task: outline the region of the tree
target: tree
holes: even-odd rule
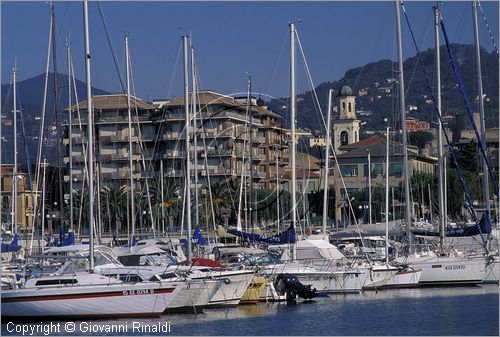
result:
[[[122,228],[122,221],[126,218],[127,210],[127,193],[128,191],[127,186],[123,185],[121,186],[114,184],[104,186],[101,190],[101,201],[104,206],[102,209],[104,214],[103,213],[103,218],[107,217],[109,226],[109,232],[116,231],[117,237],[119,232]],[[117,220],[120,220],[120,226],[117,225]]]

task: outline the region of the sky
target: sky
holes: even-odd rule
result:
[[[124,68],[124,35],[128,33],[135,91],[138,97],[148,101],[182,95],[182,68],[181,35],[188,34],[192,36],[202,89],[213,90],[226,94],[246,92],[247,73],[252,75],[253,89],[265,98],[289,96],[289,21],[299,21],[297,29],[303,50],[314,84],[340,79],[348,69],[383,59],[396,59],[395,3],[390,1],[252,2],[225,2],[101,1],[100,4],[120,71]],[[27,2],[1,1],[1,83],[11,82],[11,69],[16,61],[19,81],[44,73],[47,53],[50,19],[50,12],[48,2]],[[55,2],[58,72],[66,72],[66,41],[70,39],[76,76],[84,81],[83,7],[81,2],[61,2]],[[112,92],[120,92],[120,83],[97,3],[89,2],[89,8],[92,86]],[[442,15],[451,41],[459,43],[473,43],[471,2],[444,0],[441,4]],[[405,5],[421,51],[434,46],[433,7],[437,2],[407,1]],[[498,44],[498,1],[482,1],[481,5],[495,40]],[[300,49],[297,46],[297,93],[310,89]],[[403,54],[405,58],[415,55],[415,49],[402,13]],[[489,52],[494,49],[482,17],[479,11],[480,44]]]

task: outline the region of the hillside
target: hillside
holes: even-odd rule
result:
[[[392,123],[393,127],[399,128],[399,112],[397,112],[398,102],[397,63],[390,60],[381,60],[356,68],[348,70],[342,78],[333,82],[324,82],[315,87],[323,111],[326,111],[328,91],[331,87],[337,92],[343,84],[347,84],[351,86],[357,97],[357,105],[358,117],[361,121],[366,123],[363,127],[363,131],[378,130],[383,127],[383,119],[388,118]],[[408,115],[426,121],[431,121],[435,118],[430,94],[416,56],[405,60],[404,66],[406,97],[406,105],[413,105],[412,110]],[[462,120],[465,109],[460,93],[456,85],[446,46],[441,46],[441,74],[443,115],[454,115],[459,128],[466,126]],[[482,49],[483,90],[486,96],[485,103],[485,109],[487,124],[498,125],[498,90],[499,86],[498,77],[498,58],[494,52],[489,53]],[[475,67],[474,51],[472,45],[454,44],[452,47],[457,58],[466,91],[472,104],[476,95],[476,80],[473,74]],[[297,111],[299,127],[315,130],[323,130],[314,105],[312,92],[309,91],[297,97]],[[435,77],[434,48],[422,52],[422,61],[427,72],[433,82]],[[288,111],[283,102],[288,102],[289,98],[285,97],[265,103],[271,108],[283,116],[287,124]]]
[[[45,76],[46,75],[42,74],[35,77],[24,80],[17,83],[18,109],[22,109],[22,120],[24,124],[25,137],[22,135],[22,128],[21,117],[18,115],[18,150],[19,156],[18,160],[20,165],[26,165],[26,161],[25,150],[23,140],[25,138],[27,142],[27,151],[30,155],[30,162],[34,164],[38,143],[43,103]],[[12,162],[13,141],[12,112],[13,108],[12,91],[12,84],[4,84],[1,86],[2,94],[2,134],[3,138],[2,149],[2,162],[7,163]],[[55,126],[53,73],[49,73],[46,116],[45,126],[50,126],[51,133],[46,132],[44,147],[44,152],[49,162],[55,160],[56,151],[54,149],[56,131]],[[63,74],[59,74],[58,79],[59,107],[61,123],[68,119],[67,115],[63,110],[68,106],[68,95],[67,76]],[[86,98],[86,86],[84,82],[77,79],[75,81],[79,100]],[[100,95],[109,93],[96,88],[92,88],[93,94]]]

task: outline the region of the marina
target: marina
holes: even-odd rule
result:
[[[498,49],[484,9],[478,0],[461,3],[471,19],[472,44],[459,44],[449,34],[452,3],[413,4],[399,1],[371,4],[387,10],[384,20],[394,25],[393,58],[346,71],[341,81],[314,83],[315,66],[305,45],[314,42],[301,19],[288,21],[280,53],[286,71],[278,74],[286,88],[280,99],[257,88],[264,82],[247,70],[240,79],[245,89],[229,95],[204,86],[204,38],[180,28],[169,88],[161,99],[142,99],[136,91],[159,89],[142,80],[146,57],[131,57],[145,51],[141,42],[132,32],[120,35],[121,52],[115,53],[117,35],[108,31],[124,24],[113,19],[109,25],[103,13],[117,5],[83,0],[76,9],[73,3],[46,3],[44,11],[49,14],[46,71],[30,87],[18,76],[24,64],[15,61],[7,84],[2,86],[0,130],[1,206],[1,335],[498,335],[499,294],[500,126],[498,92]],[[103,75],[116,75],[113,92],[97,89]],[[58,70],[61,36],[67,30],[64,71]],[[427,17],[428,42],[417,41],[415,31]],[[39,104],[24,104],[20,95],[32,96],[35,91],[43,92]],[[69,31],[78,28],[83,49],[71,43]],[[301,8],[306,11],[338,5],[333,2]],[[75,26],[68,16],[83,15],[83,26]],[[7,10],[22,15],[17,4],[6,4]],[[167,8],[169,3],[157,2],[144,8]],[[138,9],[139,4],[123,4],[120,10]],[[108,46],[112,57],[102,55],[103,44]],[[102,63],[106,59],[114,64],[103,72]],[[96,34],[97,17],[104,35]],[[64,5],[63,20],[55,16]],[[484,46],[486,29],[491,46]]]
[[[228,309],[209,309],[197,314],[183,314],[163,315],[159,318],[133,320],[129,319],[84,321],[82,326],[79,321],[74,321],[77,328],[74,335],[165,335],[165,333],[139,333],[139,323],[151,326],[170,324],[170,335],[338,335],[444,335],[465,336],[470,335],[493,336],[498,335],[498,287],[494,285],[460,288],[460,294],[454,289],[431,288],[421,289],[405,289],[376,292],[367,292],[361,295],[334,295],[290,306],[283,303],[261,303],[254,305],[246,305]],[[462,315],[454,313],[457,307],[468,308],[469,312],[489,308],[483,320],[479,320],[471,315]],[[117,329],[119,325],[123,331],[115,333],[90,332],[91,325]],[[7,325],[2,323],[2,335],[15,335],[7,331]],[[65,335],[62,327],[60,335]],[[134,333],[134,321],[137,329]],[[63,327],[65,322],[60,322]]]

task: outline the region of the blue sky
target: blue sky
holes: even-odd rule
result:
[[[338,80],[348,69],[382,59],[395,59],[395,6],[393,1],[307,2],[176,2],[144,1],[140,2],[104,1],[101,4],[120,67],[124,65],[123,36],[129,34],[136,94],[145,100],[182,95],[182,61],[180,51],[181,35],[187,32],[192,34],[203,89],[210,89],[229,94],[246,90],[246,72],[252,73],[254,90],[272,96],[288,96],[289,58],[288,21],[300,19],[298,31],[315,85],[328,80]],[[11,76],[10,72],[16,58],[20,80],[43,73],[45,68],[50,18],[49,6],[44,2],[12,2],[2,1],[2,53],[1,57],[2,83],[8,83]],[[65,39],[71,37],[77,78],[84,79],[82,2],[55,2],[59,71],[66,71]],[[119,82],[96,2],[90,2],[90,25],[93,85],[102,89],[115,92],[120,90]],[[473,43],[471,2],[445,2],[440,6],[452,42]],[[421,50],[433,46],[433,2],[405,2]],[[498,44],[498,1],[482,1],[482,7]],[[416,54],[403,16],[404,58]],[[298,93],[310,88],[298,53]],[[481,16],[479,17],[481,45],[489,51],[493,48]]]

